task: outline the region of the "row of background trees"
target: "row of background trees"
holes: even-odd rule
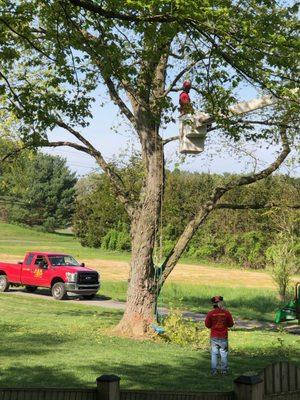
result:
[[[122,204],[117,201],[105,174],[95,172],[79,179],[68,168],[65,160],[59,157],[26,150],[3,164],[0,174],[0,218],[5,221],[39,227],[47,231],[53,231],[71,226],[75,235],[83,246],[101,248],[106,250],[131,251],[130,222]],[[268,263],[278,260],[278,247],[272,248],[277,237],[282,247],[285,236],[293,248],[293,254],[300,255],[300,212],[288,208],[291,199],[300,198],[300,179],[282,175],[276,175],[256,184],[243,188],[238,188],[227,194],[224,200],[228,204],[240,204],[249,205],[250,209],[220,209],[210,216],[202,230],[196,233],[185,252],[185,256],[201,261],[223,262],[254,269],[265,268]],[[157,261],[168,253],[187,222],[195,212],[199,201],[204,202],[210,197],[213,187],[224,184],[235,176],[228,174],[191,173],[176,168],[172,171],[167,171],[165,193],[156,245],[156,257]],[[141,172],[139,156],[133,156],[127,165],[114,164],[120,177],[130,189],[134,197],[139,191],[143,177]],[[14,148],[12,142],[1,140],[1,153],[4,155]],[[280,253],[290,251],[284,247]]]
[[[288,209],[291,199],[299,199],[300,189],[300,179],[282,175],[277,175],[245,188],[238,188],[227,194],[224,200],[228,204],[240,203],[252,207],[248,209],[221,209],[216,211],[207,221],[204,228],[196,234],[185,251],[185,255],[191,258],[234,264],[248,268],[264,268],[268,262],[270,250],[268,250],[280,232],[286,236],[294,238],[293,245],[295,251],[300,253],[299,235],[300,231],[300,211]],[[121,205],[115,200],[105,175],[95,173],[82,178],[77,185],[77,197],[73,222],[74,232],[83,246],[98,247],[108,250],[130,251],[130,226],[127,215]],[[212,189],[216,185],[222,185],[235,176],[231,174],[222,174],[192,173],[176,169],[167,172],[165,194],[161,214],[162,219],[157,237],[156,250],[156,258],[159,259],[160,253],[164,256],[169,252],[179,234],[193,214],[199,201],[204,202],[211,195]],[[134,160],[129,167],[118,171],[124,180],[132,183],[132,193],[139,185],[139,160]]]
[[[66,164],[66,160],[58,157],[30,150],[25,150],[12,157],[7,158],[0,166],[0,217],[3,221],[37,227],[49,232],[70,226],[74,210],[75,200],[75,185],[77,181],[76,174],[70,171]],[[2,138],[0,141],[0,159],[15,151],[16,143]]]

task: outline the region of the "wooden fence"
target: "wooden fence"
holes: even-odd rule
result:
[[[300,369],[295,365],[291,363],[285,362],[278,362],[270,365],[265,368],[260,375],[264,382],[264,394],[267,395],[277,395],[277,396],[281,393],[288,393],[295,392],[300,390]],[[298,398],[300,399],[300,395]]]
[[[0,400],[300,400],[300,368],[292,363],[282,362],[278,362],[268,366],[262,371],[260,375],[242,375],[234,380],[234,390],[229,392],[196,392],[151,391],[145,390],[124,390],[120,389],[120,378],[114,375],[103,375],[96,380],[97,384],[97,388],[93,389],[55,389],[51,388],[47,389],[8,389],[4,388],[0,390]]]
[[[83,390],[69,389],[54,389],[50,388],[48,389],[0,389],[0,400],[109,400],[102,396],[101,393],[96,390],[90,389]],[[124,390],[120,390],[119,400],[230,400],[234,400],[234,392],[214,393],[210,392],[198,393],[191,393],[164,391]],[[111,398],[110,400],[118,400],[115,398]]]
[[[31,389],[27,388],[21,389],[8,389],[0,389],[0,399],[3,400],[98,400],[97,391],[94,389],[56,389],[52,388],[44,389]]]
[[[220,393],[212,392],[188,392],[190,393],[184,392],[160,391],[126,390],[121,390],[120,396],[120,400],[235,400],[234,392],[218,392]]]

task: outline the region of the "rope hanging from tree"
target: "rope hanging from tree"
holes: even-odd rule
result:
[[[155,320],[157,324],[152,324],[151,326],[154,331],[159,334],[164,333],[164,328],[158,325],[161,323],[161,317],[158,311],[158,298],[160,294],[160,279],[162,275],[163,269],[162,264],[163,266],[162,258],[163,260],[163,182],[161,182],[160,202],[159,219],[159,226],[157,226],[157,221],[155,221],[155,240],[153,256],[154,264],[154,284],[155,288],[154,289],[155,293],[154,310],[154,314]],[[157,139],[155,137],[155,148],[157,144]],[[158,246],[156,245],[158,241]]]

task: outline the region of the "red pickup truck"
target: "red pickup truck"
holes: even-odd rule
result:
[[[0,292],[8,291],[10,285],[17,286],[21,285],[26,287],[28,292],[34,292],[39,287],[50,288],[54,299],[59,300],[66,298],[68,293],[72,293],[81,295],[87,299],[92,299],[99,289],[100,285],[98,272],[85,267],[84,263],[80,264],[73,257],[69,255],[58,253],[27,252],[24,261],[17,264],[9,263],[0,263]]]

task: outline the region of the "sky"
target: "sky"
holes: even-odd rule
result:
[[[276,153],[280,148],[274,146],[268,147],[268,143],[248,144],[236,145],[220,136],[219,132],[215,131],[207,136],[204,152],[198,155],[190,155],[183,157],[178,152],[178,141],[165,145],[165,158],[167,167],[171,169],[179,163],[179,168],[183,170],[216,173],[243,173],[252,172],[256,165],[256,170],[264,167],[274,160]],[[136,135],[130,130],[128,125],[118,114],[118,109],[110,100],[106,94],[106,88],[100,84],[95,97],[96,101],[91,112],[93,116],[89,127],[81,130],[85,137],[95,145],[101,152],[107,161],[117,158],[119,154],[130,153],[134,149],[139,149],[139,144]],[[68,166],[80,176],[93,172],[97,167],[92,157],[65,146],[61,148],[43,150],[49,153],[58,155],[66,158]],[[251,86],[244,85],[239,94],[240,101],[248,100],[260,96]],[[163,138],[179,135],[178,111],[175,117],[178,123],[169,125],[163,133]],[[300,176],[299,161],[297,165],[281,167],[280,172],[290,174],[294,176]],[[71,138],[60,130],[55,130],[50,140],[66,140]],[[294,0],[287,0],[282,2],[285,6],[295,4]],[[175,105],[178,100],[178,92],[174,96]],[[201,111],[195,101],[194,108]],[[193,92],[190,93],[193,101]],[[102,108],[99,103],[104,104]],[[234,146],[242,149],[232,148]]]
[[[172,170],[176,164],[182,170],[186,170],[194,172],[223,173],[227,172],[234,173],[248,173],[253,171],[256,164],[256,171],[264,167],[273,160],[279,148],[272,146],[268,148],[266,143],[250,144],[245,145],[232,143],[220,135],[217,130],[207,136],[204,152],[198,155],[188,155],[183,157],[178,151],[178,140],[165,145],[165,158],[167,167]],[[93,107],[92,112],[93,117],[89,127],[80,130],[102,153],[106,160],[117,159],[119,155],[130,154],[135,149],[139,149],[139,144],[136,136],[124,119],[118,115],[117,107],[106,97],[96,95],[96,102]],[[88,155],[69,147],[53,148],[44,150],[45,152],[61,156],[65,158],[70,169],[76,172],[78,176],[83,176],[99,169],[93,159]],[[162,134],[163,138],[178,135],[178,113],[176,116],[177,124],[170,124]],[[283,166],[279,172],[295,176],[300,176],[300,167],[294,163],[293,167]],[[246,87],[239,95],[241,100],[247,100],[259,96],[253,89]],[[57,130],[50,136],[51,140],[66,140],[72,138],[61,130]],[[104,89],[99,86],[99,93],[105,93]],[[103,99],[105,104],[101,108],[100,101],[103,105]],[[193,102],[196,109],[198,104]],[[248,155],[252,153],[255,157]]]

